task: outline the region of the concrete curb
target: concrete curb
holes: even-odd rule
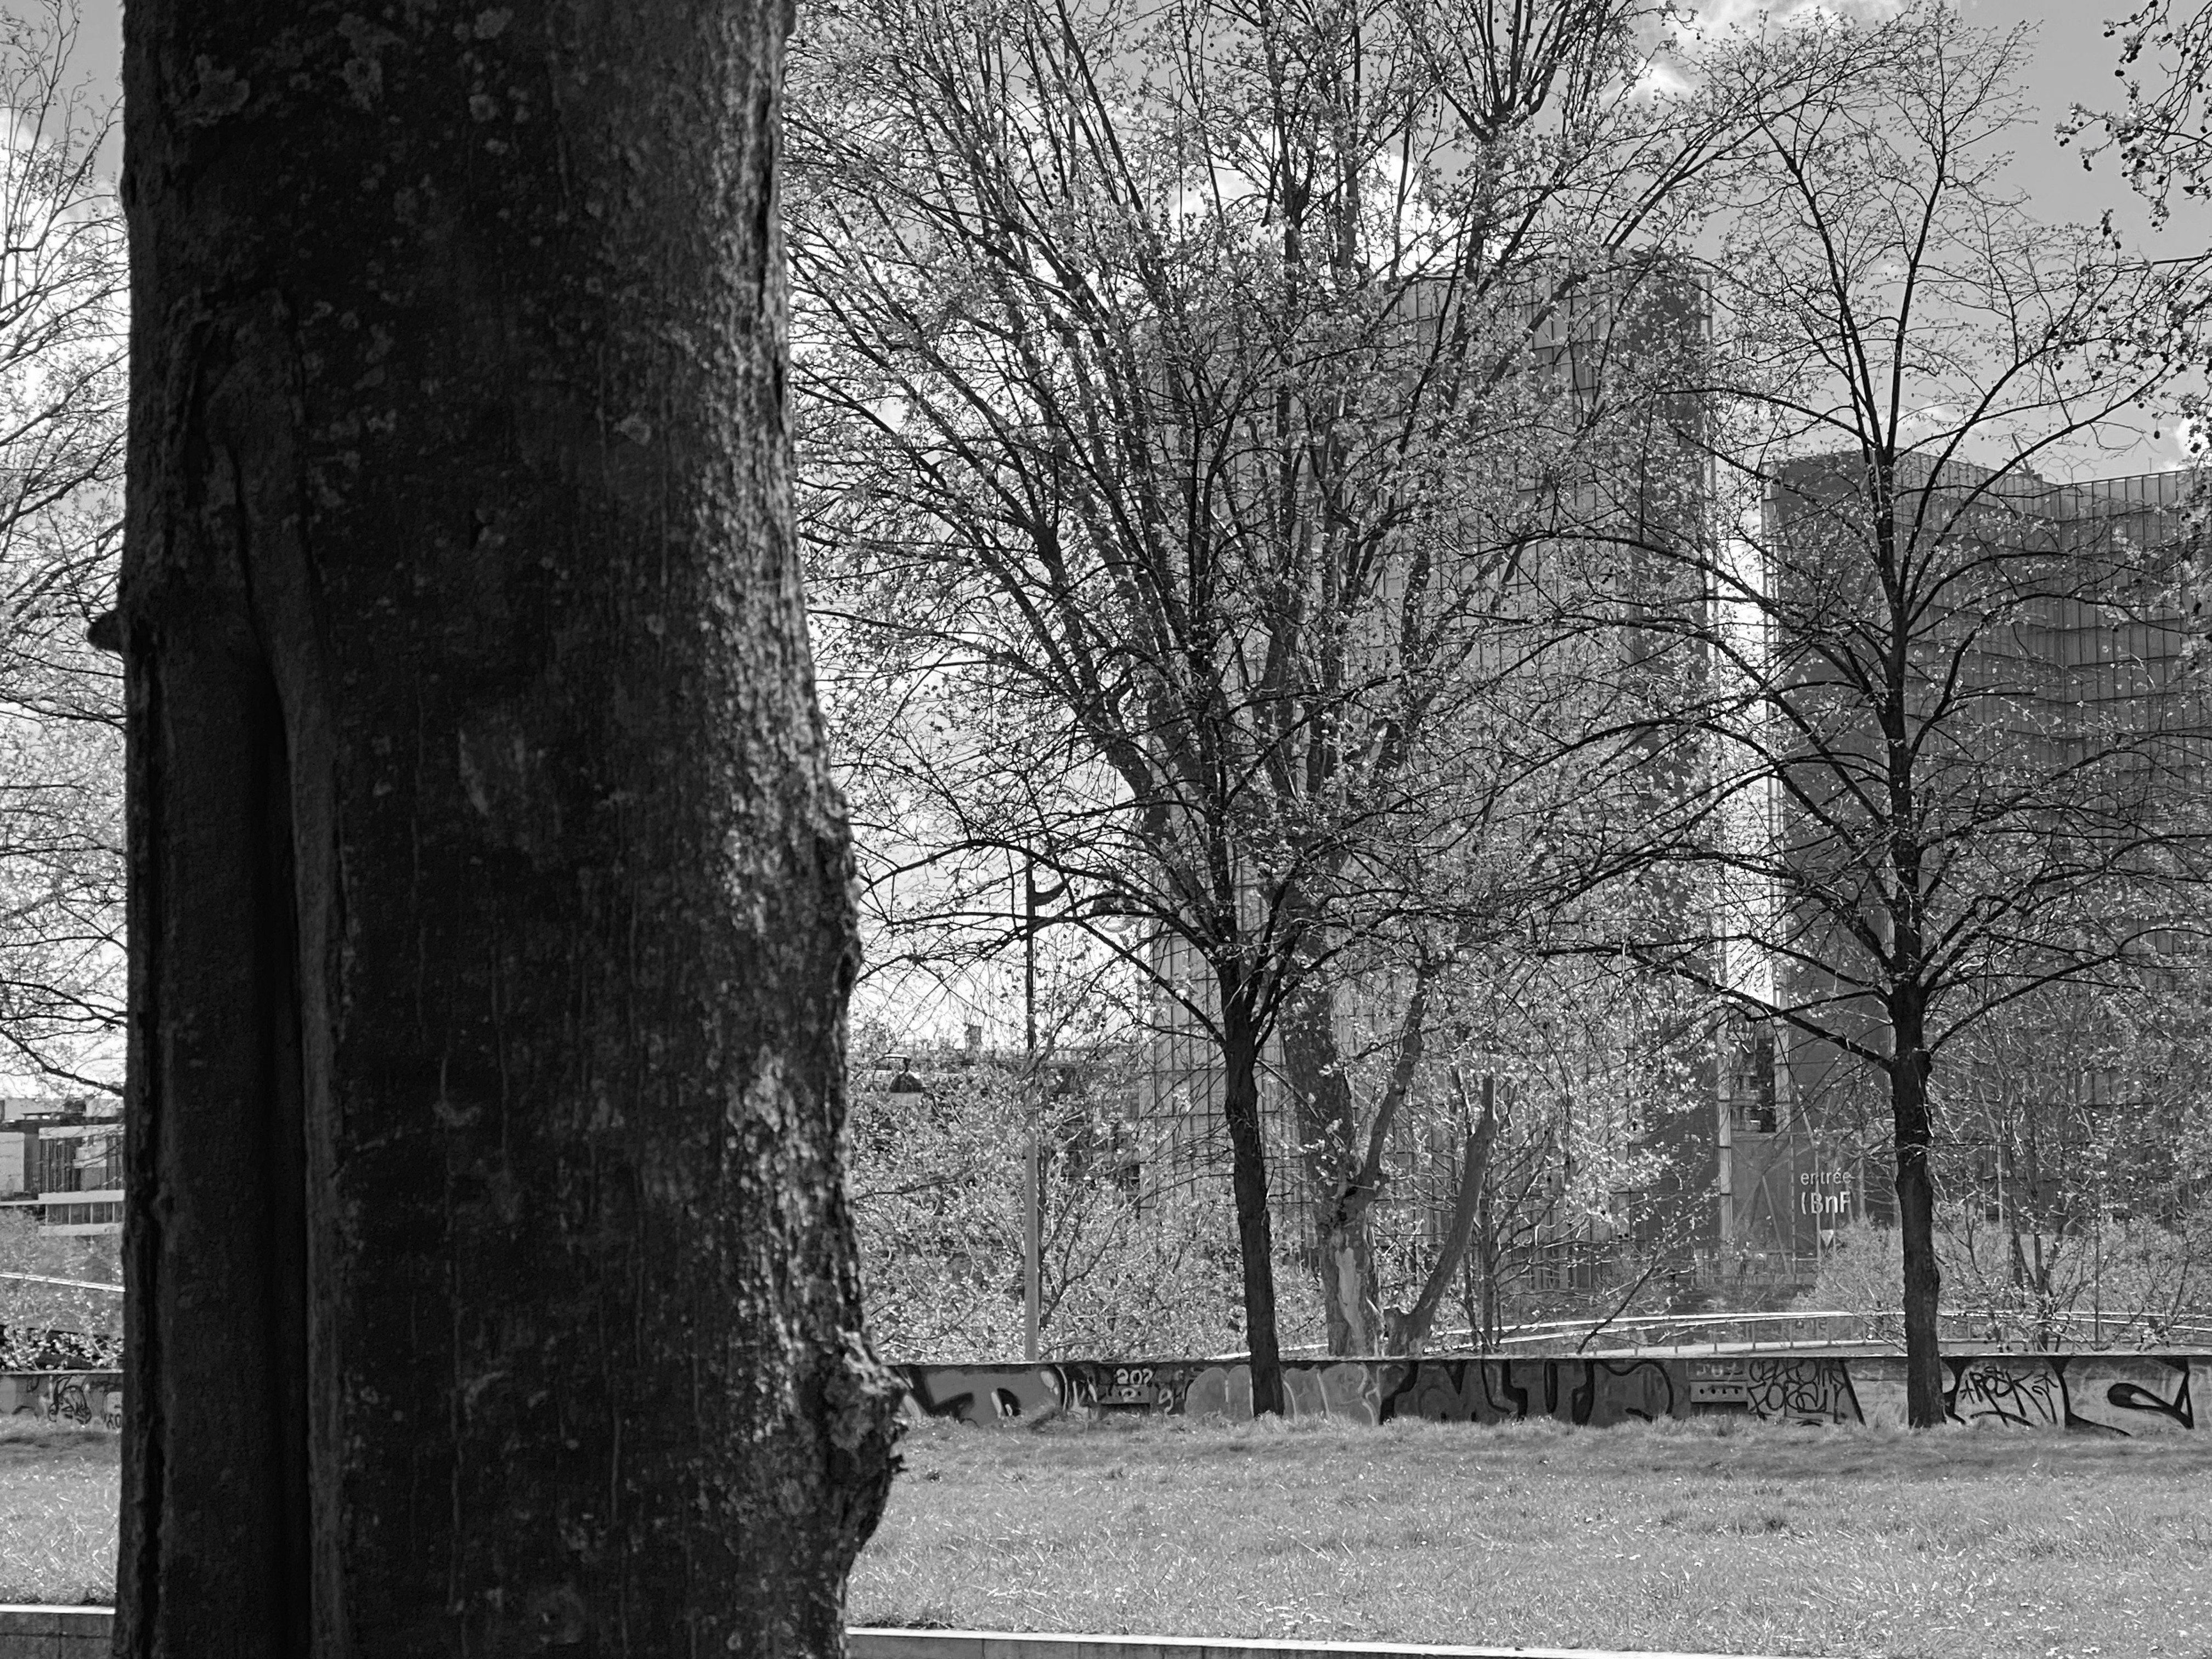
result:
[[[848,1631],[850,1659],[1758,1659],[1754,1656],[1616,1651],[1607,1650],[1481,1646],[1437,1646],[1375,1642],[1273,1641],[1231,1638],[1182,1638],[854,1627]]]
[[[106,1607],[68,1607],[28,1604],[0,1604],[0,1659],[106,1659],[112,1650],[113,1613]]]
[[[851,1659],[1748,1659],[1752,1656],[1620,1652],[1584,1649],[1431,1646],[1387,1643],[1256,1641],[1231,1638],[1179,1638],[854,1627],[847,1632]],[[106,1659],[111,1649],[114,1613],[109,1607],[0,1604],[0,1659]]]

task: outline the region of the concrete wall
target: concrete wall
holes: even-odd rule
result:
[[[119,1429],[122,1421],[124,1393],[122,1375],[117,1371],[0,1371],[0,1415],[27,1415],[42,1419],[70,1420],[82,1424],[98,1422]]]
[[[878,1629],[854,1628],[847,1632],[850,1659],[1711,1659],[1710,1656],[1649,1654],[1615,1656],[1589,1650],[1419,1647],[1403,1644]],[[0,1659],[108,1659],[112,1620],[111,1610],[0,1607]]]
[[[1542,1416],[1592,1426],[1729,1410],[1773,1421],[1903,1425],[1905,1419],[1904,1359],[1895,1356],[1746,1355],[1709,1358],[1563,1358],[1287,1361],[1285,1367],[1289,1414],[1374,1424],[1403,1417],[1488,1424]],[[2136,1437],[2196,1431],[2191,1382],[2204,1356],[2079,1353],[1946,1357],[1947,1407],[1954,1419],[1967,1425]],[[1015,1424],[1048,1411],[1128,1412],[1249,1418],[1249,1369],[1241,1364],[1178,1359],[1152,1362],[1071,1361],[1034,1365],[903,1365],[909,1413],[994,1425]]]
[[[1616,1654],[1600,1650],[1411,1645],[1400,1644],[1054,1633],[993,1632],[852,1627],[847,1632],[849,1659],[1717,1659],[1714,1656],[1657,1653]]]
[[[0,1659],[107,1659],[112,1650],[113,1615],[111,1609],[0,1605]]]

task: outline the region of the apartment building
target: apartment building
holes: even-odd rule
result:
[[[123,1133],[118,1102],[36,1097],[0,1097],[0,1209],[27,1213],[48,1231],[66,1236],[120,1233],[124,1192]]]
[[[1626,376],[1680,386],[1697,377],[1660,372],[1705,352],[1709,328],[1705,295],[1690,270],[1656,260],[1637,263],[1597,280],[1521,295],[1532,331],[1520,388],[1528,419],[1559,427],[1554,443],[1519,456],[1508,438],[1494,466],[1511,473],[1527,515],[1504,511],[1486,524],[1501,541],[1468,548],[1457,556],[1501,559],[1492,595],[1497,640],[1470,667],[1480,675],[1521,657],[1558,600],[1558,574],[1574,561],[1578,590],[1628,625],[1553,647],[1542,669],[1561,684],[1575,679],[1572,652],[1589,652],[1589,684],[1623,682],[1662,648],[1635,626],[1658,576],[1638,555],[1638,542],[1693,533],[1705,511],[1708,461],[1693,439],[1703,423],[1686,393],[1628,398],[1652,413],[1645,428],[1611,433],[1602,453],[1577,450],[1576,422]],[[1712,1059],[1707,1044],[1683,1067],[1681,1112],[1631,1113],[1599,1088],[1537,1077],[1501,1047],[1487,1058],[1467,1048],[1465,1073],[1534,1115],[1534,1096],[1549,1090],[1546,1110],[1574,1132],[1516,1152],[1515,1188],[1541,1214],[1534,1246],[1547,1280],[1587,1279],[1589,1255],[1623,1234],[1654,1240],[1683,1235],[1688,1211],[1711,1209]],[[1155,947],[1154,972],[1168,988],[1156,1000],[1138,1102],[1146,1193],[1166,1194],[1199,1182],[1225,1182],[1229,1162],[1212,969],[1188,939],[1170,936]],[[1415,1257],[1441,1239],[1463,1138],[1419,1113],[1407,1113],[1393,1132],[1389,1152],[1394,1202],[1381,1221]],[[1311,1237],[1312,1217],[1295,1101],[1302,1085],[1279,1030],[1261,1055],[1261,1115],[1278,1239],[1293,1249]],[[1406,970],[1369,962],[1347,976],[1333,1006],[1334,1047],[1344,1063],[1372,1068],[1376,1043],[1408,994]],[[1372,602],[1346,632],[1346,653],[1356,665],[1389,667],[1411,557],[1373,577]],[[1419,342],[1437,342],[1455,326],[1455,295],[1441,285],[1413,289],[1404,300],[1405,326]],[[1615,1071],[1652,1071],[1657,1038],[1630,1021],[1593,1039],[1615,1049]],[[1652,757],[1638,787],[1654,798],[1681,787],[1680,753]],[[1603,1168],[1626,1160],[1650,1172],[1638,1188],[1610,1184]],[[1341,723],[1384,725],[1385,715],[1346,707]],[[1607,523],[1633,530],[1604,546]],[[1422,1083],[1428,1097],[1443,1087],[1441,1071]],[[1585,1156],[1601,1144],[1620,1158]]]
[[[1925,751],[1926,811],[1961,823],[2009,787],[2044,802],[2045,830],[2065,843],[2122,848],[2160,824],[2182,830],[2212,799],[2212,704],[2197,653],[2203,627],[2202,533],[2185,471],[2069,483],[1953,464],[1942,472],[1911,457],[1899,477],[1898,519],[1947,526],[1924,544],[1961,575],[1913,636],[1911,721]],[[1722,1171],[1717,1231],[1724,1248],[1775,1264],[1779,1275],[1808,1279],[1838,1229],[1860,1218],[1884,1223],[1893,1213],[1887,1101],[1874,1069],[1799,1031],[1735,1026],[1717,1123]],[[1960,1046],[1938,1066],[1937,1170],[1954,1196],[1980,1189],[1990,1218],[2033,1204],[2040,1161],[2017,1157],[2018,1142],[2103,1164],[2122,1140],[2122,1115],[2158,1111],[2166,1082],[2103,1052],[2086,993],[2060,987],[1991,1020],[1984,1040]],[[1780,617],[1824,607],[1832,620],[1883,602],[1866,561],[1825,565],[1816,554],[1823,527],[1834,522],[1843,543],[1864,534],[1864,466],[1857,456],[1814,456],[1783,468],[1770,497],[1765,527],[1770,578],[1805,595],[1784,594]],[[1801,959],[1778,970],[1785,1000],[1862,1007],[1856,1030],[1880,1036],[1864,972],[1823,974]],[[1832,752],[1862,757],[1874,776],[1881,742],[1869,703],[1840,689],[1831,704],[1805,697]],[[1827,880],[1864,849],[1808,827],[1817,813],[1778,807],[1772,828],[1812,880]],[[2148,881],[2114,902],[2143,907],[2138,928],[2159,927],[2158,905],[2192,902]],[[1849,961],[1853,947],[1812,932],[1798,939],[1806,956]],[[2014,810],[2008,823],[2035,830],[2035,812]],[[2191,952],[2177,932],[2177,963]]]

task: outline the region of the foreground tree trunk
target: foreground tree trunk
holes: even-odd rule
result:
[[[775,185],[781,12],[765,4],[657,0],[602,9],[411,7],[363,15],[239,0],[140,0],[126,17],[127,177],[134,286],[128,542],[118,620],[130,699],[129,1407],[118,1654],[837,1653],[843,1576],[887,1489],[896,1387],[860,1341],[856,1273],[835,1159],[842,1102],[842,1001],[854,962],[844,827],[823,764],[788,531],[782,288]]]

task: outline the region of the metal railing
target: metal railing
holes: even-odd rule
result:
[[[1497,1356],[1615,1355],[1638,1352],[1731,1353],[1856,1347],[1904,1352],[1902,1311],[1790,1310],[1765,1312],[1655,1315],[1534,1322],[1506,1328],[1486,1351],[1477,1347],[1469,1328],[1437,1331],[1425,1347],[1424,1358],[1457,1358],[1484,1352]],[[2011,1310],[1939,1310],[1939,1340],[1944,1346],[2024,1351],[2123,1351],[2212,1353],[2212,1320],[2197,1316],[2157,1321],[2084,1312],[2053,1316],[2049,1322],[2065,1326],[2066,1335],[2046,1345],[2027,1340],[2021,1316]],[[1279,1352],[1285,1359],[1320,1359],[1330,1357],[1324,1344],[1286,1346]],[[1244,1361],[1249,1355],[1241,1352],[1209,1357],[1218,1362]]]
[[[1494,1350],[1553,1349],[1609,1352],[1632,1349],[1699,1347],[1716,1352],[1851,1346],[1903,1349],[1902,1310],[1870,1311],[1790,1310],[1765,1312],[1655,1315],[1539,1322],[1508,1328],[1495,1339]],[[2212,1350],[2212,1322],[2192,1317],[2162,1321],[2075,1311],[2040,1322],[2063,1333],[2051,1346],[2106,1349]],[[1947,1345],[2026,1348],[2027,1330],[2036,1322],[2009,1309],[1939,1310],[1939,1340]],[[1428,1352],[1472,1352],[1475,1346],[1472,1330],[1438,1332]]]

